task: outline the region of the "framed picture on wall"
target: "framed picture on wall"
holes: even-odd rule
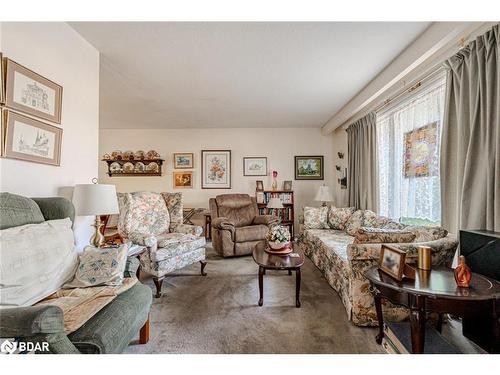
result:
[[[267,176],[267,157],[243,157],[243,176]]]
[[[0,103],[4,103],[4,98],[5,100],[4,93],[5,86],[4,83],[4,67],[3,56],[1,52],[0,53]]]
[[[183,172],[173,172],[173,187],[176,188],[193,188],[194,184],[193,183],[193,172],[189,171],[185,171]]]
[[[174,168],[177,169],[190,169],[194,167],[194,154],[192,153],[174,153]]]
[[[62,129],[22,115],[8,110],[4,110],[5,122],[5,142],[4,157],[59,166],[60,161],[62,138]]]
[[[5,75],[6,79],[5,88],[5,105],[10,108],[59,124],[61,123],[62,100],[62,87],[54,82],[9,59],[5,59]]]
[[[324,180],[324,156],[295,156],[295,180]]]
[[[201,185],[202,189],[231,189],[231,150],[201,150],[202,169],[202,181]]]

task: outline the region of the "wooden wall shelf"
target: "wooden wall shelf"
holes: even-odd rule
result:
[[[102,161],[106,162],[108,169],[108,175],[111,177],[115,177],[120,176],[124,177],[139,176],[162,176],[162,165],[165,159],[136,159],[132,160],[122,159],[103,159]],[[134,167],[132,171],[123,172],[123,168],[126,163],[131,163]],[[156,171],[154,170],[148,169],[148,165],[155,162],[157,166]],[[114,163],[116,163],[120,166],[120,170],[113,170]],[[139,163],[141,163],[144,165],[144,169],[142,170],[138,168]]]

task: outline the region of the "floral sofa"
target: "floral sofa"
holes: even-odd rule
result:
[[[313,208],[305,207],[304,212],[304,223],[298,239],[298,245],[322,273],[330,285],[339,293],[349,318],[355,324],[361,326],[377,326],[377,321],[373,298],[368,280],[364,276],[364,272],[377,264],[382,243],[396,247],[407,252],[408,263],[416,263],[418,246],[424,245],[432,248],[432,265],[451,265],[458,244],[455,238],[442,228],[434,227],[405,226],[367,210],[356,210],[352,208]],[[408,317],[407,309],[387,303],[383,306],[385,317],[390,320],[400,321]]]
[[[183,224],[183,216],[182,193],[132,192],[134,193],[118,193],[118,199],[120,210],[118,222],[118,231],[123,240],[129,240],[138,245],[146,246],[148,250],[140,255],[141,270],[153,276],[153,280],[157,288],[156,298],[160,297],[162,284],[165,275],[179,269],[196,262],[201,262],[201,274],[205,277],[205,239],[202,235],[203,228],[199,226]]]

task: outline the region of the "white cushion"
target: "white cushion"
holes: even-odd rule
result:
[[[79,264],[74,279],[64,285],[64,288],[82,288],[103,285],[121,285],[123,281],[123,277],[128,253],[128,245],[124,244],[114,248],[96,248],[92,246],[87,246],[79,256]]]
[[[58,220],[52,220],[37,224],[31,224],[0,230],[0,307],[29,306],[45,298],[60,289],[62,285],[72,278],[75,273],[78,262],[77,253],[74,244],[74,238],[70,218]]]

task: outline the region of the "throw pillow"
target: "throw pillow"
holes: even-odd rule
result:
[[[367,243],[411,243],[416,238],[415,234],[409,231],[393,229],[376,228],[368,227],[360,227],[356,233],[354,243],[358,244]]]
[[[92,246],[87,246],[83,252],[79,256],[79,264],[75,275],[72,281],[64,285],[64,288],[82,288],[103,285],[121,285],[123,280],[123,276],[125,269],[128,252],[128,245],[124,244],[114,248],[96,248]]]
[[[78,256],[74,246],[74,237],[71,220],[67,218],[58,220],[50,220],[37,224],[31,224],[0,230],[0,257],[1,261],[0,282],[0,306],[5,307],[30,306],[59,290],[63,284],[72,278],[75,273],[78,262]]]
[[[312,207],[304,207],[304,225],[306,229],[325,229],[329,228],[328,225],[328,207],[318,207],[320,208]]]
[[[328,212],[328,224],[331,229],[341,230],[345,230],[345,225],[351,216],[355,211],[355,207],[348,207],[338,208],[331,206]]]
[[[407,226],[404,230],[410,231],[416,235],[415,242],[425,242],[437,240],[445,237],[448,235],[448,231],[442,227],[420,226]]]
[[[364,226],[364,210],[356,210],[351,216],[348,220],[345,225],[345,230],[349,235],[354,236],[357,232],[357,230],[363,226]]]

